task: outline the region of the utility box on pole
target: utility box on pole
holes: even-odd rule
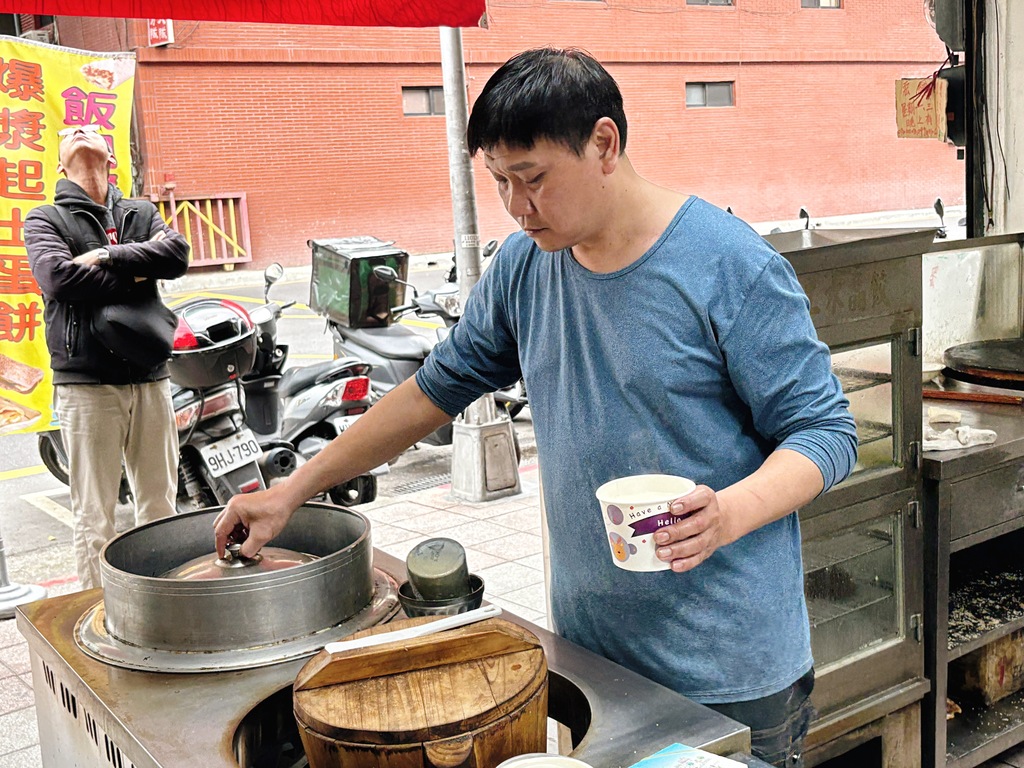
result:
[[[481,250],[471,161],[466,140],[468,109],[461,31],[457,28],[440,27],[441,53],[455,238],[455,254],[461,298],[464,306],[480,275]],[[470,406],[453,424],[452,495],[468,501],[484,501],[519,493],[518,457],[511,420],[506,413],[499,414],[492,395],[488,394]]]

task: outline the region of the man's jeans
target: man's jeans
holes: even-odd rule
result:
[[[812,669],[789,687],[775,694],[755,700],[722,704],[711,704],[707,706],[751,728],[752,755],[779,768],[803,768],[803,743],[815,712],[810,697],[814,684],[814,673]]]

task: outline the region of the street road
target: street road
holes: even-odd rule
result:
[[[72,578],[75,571],[71,543],[70,501],[67,488],[54,479],[41,464],[37,448],[37,435],[6,435],[0,439],[0,525],[11,582],[19,584],[46,582],[53,583]],[[309,364],[333,357],[333,344],[324,320],[308,309],[309,278],[297,279],[287,276],[271,288],[271,298],[281,303],[294,300],[296,305],[287,310],[279,324],[279,342],[289,344],[289,367]],[[450,467],[451,447],[419,446],[406,452],[392,468],[391,473],[379,479],[380,495],[396,495],[446,483]],[[232,299],[251,309],[263,303],[263,289],[257,274],[250,283],[176,292],[168,295],[167,300],[172,307],[195,297]],[[450,263],[442,259],[437,263],[424,262],[410,270],[410,281],[420,290],[428,290],[441,285]],[[535,462],[535,446],[529,408],[514,421],[523,451],[523,465]],[[436,330],[440,324],[412,318],[404,322],[429,338],[436,338]],[[131,509],[119,506],[117,524],[120,531],[132,526]]]

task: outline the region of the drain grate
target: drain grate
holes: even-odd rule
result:
[[[432,489],[445,484],[450,484],[451,480],[450,472],[445,474],[433,475],[396,486],[392,489],[392,493],[402,495]]]

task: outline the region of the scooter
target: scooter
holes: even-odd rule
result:
[[[270,287],[283,276],[283,268],[275,262],[264,271],[264,304],[251,311],[250,316],[257,329],[257,353],[252,370],[241,379],[245,392],[245,421],[265,448],[292,447],[297,451],[300,462],[312,458],[349,427],[370,407],[373,401],[369,376],[371,365],[352,356],[285,370],[289,346],[277,342],[277,322],[284,310],[295,303],[278,304],[269,300]],[[329,490],[328,495],[336,504],[361,504],[376,499],[378,476],[389,473],[389,466],[385,464]]]
[[[245,421],[245,394],[241,378],[250,371],[256,359],[257,329],[247,311],[235,302],[215,299],[195,299],[175,308],[179,321],[169,365],[176,421],[179,434],[179,510],[225,504],[234,495],[264,489],[277,479],[288,475],[299,465],[299,455],[286,443],[263,445]]]
[[[226,503],[233,495],[265,489],[271,479],[289,474],[298,464],[294,451],[279,445],[267,453],[245,425],[240,384],[233,382],[216,387],[195,389],[176,386],[172,382],[172,397],[179,437],[179,486],[176,503],[179,513]]]
[[[179,513],[225,503],[234,495],[263,489],[284,478],[346,428],[372,404],[367,364],[357,360],[338,360],[281,372],[287,359],[287,345],[277,345],[276,322],[284,308],[268,301],[269,285],[284,273],[279,264],[272,267],[265,290],[266,305],[250,313],[232,301],[197,299],[175,309],[180,318],[170,367],[172,399],[179,439],[179,480],[176,504]],[[386,465],[330,490],[329,497],[338,504],[366,503],[377,497],[377,475],[389,471]],[[68,462],[59,429],[39,435],[39,450],[44,463],[57,480],[69,484]],[[123,474],[119,497],[123,504],[131,501],[131,488]]]
[[[391,308],[392,321],[413,312],[420,317],[436,317],[442,320],[444,327],[438,329],[437,339],[432,341],[409,328],[394,322],[382,328],[352,329],[330,320],[328,324],[334,341],[335,354],[341,356],[354,356],[367,361],[374,367],[369,377],[375,390],[382,395],[415,374],[422,365],[435,344],[446,336],[462,315],[461,301],[454,268],[450,271],[445,285],[438,289],[420,294],[413,285],[400,279],[394,269],[382,265],[373,268],[374,275],[383,282],[403,284],[413,292],[412,302]],[[516,384],[494,393],[495,402],[506,410],[512,419],[528,404],[525,385],[521,379]],[[421,441],[433,445],[450,445],[452,441],[452,424],[447,424]],[[488,257],[496,251],[499,242],[492,240],[485,247],[483,257]]]
[[[264,489],[272,479],[289,474],[298,464],[298,456],[288,446],[274,446],[266,452],[244,422],[244,395],[237,373],[246,360],[251,361],[256,334],[242,308],[230,302],[200,299],[177,308],[179,323],[169,367],[171,372],[171,392],[179,445],[177,512],[184,512],[225,503],[234,495]],[[59,429],[39,435],[40,456],[52,475],[65,484],[69,483],[68,461]],[[118,499],[123,503],[131,502],[132,491],[123,473]]]

